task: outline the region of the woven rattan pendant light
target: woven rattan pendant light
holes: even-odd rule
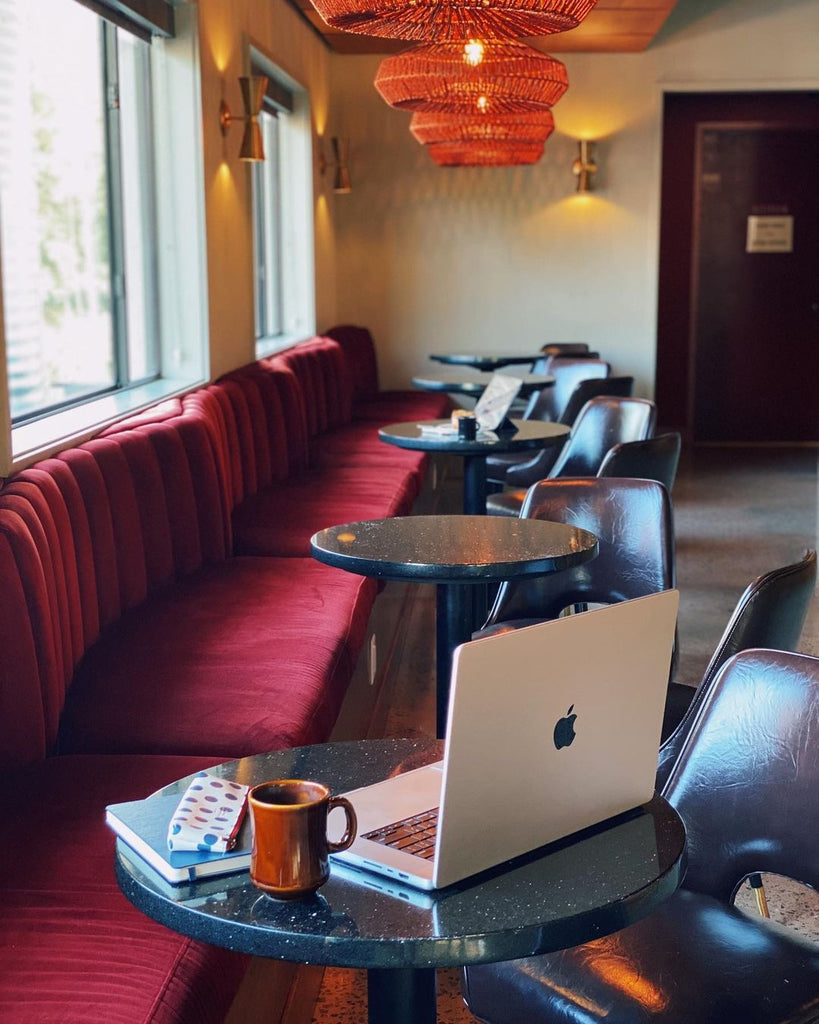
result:
[[[517,142],[476,143],[459,143],[441,142],[428,145],[427,149],[431,157],[439,166],[452,167],[493,167],[532,164],[539,160],[545,148],[542,142],[529,143]]]
[[[469,43],[438,43],[415,46],[383,60],[375,77],[375,86],[386,102],[397,108],[423,112],[449,111],[454,113],[491,115],[519,111],[546,110],[559,100],[568,86],[567,70],[561,62],[521,42],[492,40],[480,44],[480,60],[470,60]]]
[[[366,35],[420,41],[466,40],[472,37],[485,39],[514,38],[526,36],[541,36],[569,30],[577,26],[595,6],[598,0],[313,0],[314,6],[325,22],[333,28]]]
[[[550,110],[490,116],[478,114],[465,116],[448,113],[414,113],[410,123],[410,129],[415,138],[424,145],[433,145],[441,143],[491,145],[497,143],[544,143],[554,130],[554,121]]]

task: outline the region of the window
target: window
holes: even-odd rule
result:
[[[254,164],[254,249],[256,312],[256,338],[274,338],[284,334],[282,271],[282,220],[280,207],[282,196],[280,121],[284,121],[286,114],[280,119],[278,111],[266,103],[259,117],[265,154],[265,161]]]
[[[201,88],[196,5],[174,6],[163,0],[0,0],[0,298],[0,476],[92,433],[102,425],[198,384],[207,378],[208,326]]]
[[[159,376],[156,263],[152,240],[156,237],[152,169],[150,43],[78,4],[64,0],[2,0],[4,44],[0,57],[0,101],[7,143],[0,153],[0,244],[3,254],[3,286],[8,384],[12,422],[18,422],[108,391]]]
[[[313,333],[315,329],[312,234],[312,145],[307,93],[260,56],[254,56],[251,63],[253,73],[268,76],[268,84],[260,119],[266,160],[253,164],[255,310],[257,351],[259,355],[281,348]]]

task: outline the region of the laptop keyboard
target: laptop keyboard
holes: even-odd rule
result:
[[[434,852],[438,818],[438,807],[432,809],[364,834],[363,838],[430,860],[434,857]]]

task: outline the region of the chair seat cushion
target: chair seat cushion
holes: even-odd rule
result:
[[[496,480],[502,483],[505,478],[507,469],[511,466],[517,465],[531,458],[531,452],[507,452],[488,456],[486,460],[487,474],[487,479]]]
[[[416,476],[420,485],[426,468],[427,456],[422,452],[403,449],[382,441],[374,424],[355,424],[315,437],[311,444],[311,465],[320,469],[339,468],[362,470],[386,468],[393,474],[412,474]]]
[[[487,495],[487,515],[519,516],[526,494],[526,490],[516,490]]]
[[[474,1015],[493,1024],[541,1024],[575,1021],[621,1024],[723,1024],[730,1021],[749,1024],[804,1024],[816,1020],[819,1007],[819,947],[782,927],[749,917],[709,897],[682,890],[642,921],[608,937],[554,954],[467,969],[465,976],[467,1002]]]
[[[310,539],[314,533],[329,526],[366,519],[374,519],[409,514],[417,492],[416,477],[402,473],[395,475],[383,467],[377,470],[363,468],[358,471],[313,473],[302,479],[295,478],[250,496],[236,508],[233,514],[234,547],[237,555],[273,555],[295,557],[310,557]]]
[[[68,694],[59,741],[63,753],[163,753],[214,754],[227,758],[327,739],[336,717],[365,635],[367,620],[378,589],[374,581],[319,564],[311,559],[235,558],[200,570],[157,593],[109,627],[80,663]]]
[[[145,797],[159,787],[219,762],[220,758],[140,757],[56,757],[5,774],[4,802],[14,826],[0,847],[0,1019],[18,1024],[184,1024],[221,1024],[245,970],[248,958],[183,937],[141,915],[121,894],[114,878],[114,836],[104,823],[105,804]]]

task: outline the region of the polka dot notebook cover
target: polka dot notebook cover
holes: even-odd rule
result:
[[[205,772],[200,772],[192,780],[171,820],[168,832],[168,848],[173,851],[203,851],[224,854],[234,847],[245,810],[248,787],[228,780],[219,779]]]
[[[211,813],[198,815],[191,813],[184,817],[205,818],[206,822],[192,822],[203,827],[203,831],[190,829],[192,848],[180,850],[176,845],[183,833],[183,828],[173,835],[173,827],[180,805],[191,808],[200,806],[199,801],[193,804],[185,802],[188,792],[180,799],[179,794],[159,794],[140,800],[109,805],[106,809],[106,822],[139,858],[174,886],[206,877],[237,872],[249,868],[252,837],[249,816],[245,814],[238,822],[214,820],[223,817],[230,819],[230,814],[219,814],[219,810],[235,803],[244,809],[246,786],[235,789],[232,785],[223,792],[237,795],[239,800],[201,800]],[[203,785],[202,790],[194,790],[190,795],[216,796],[221,790]],[[234,845],[225,852],[216,852],[221,844],[227,845],[227,838],[234,835]],[[203,784],[201,778],[193,777],[190,786]],[[218,842],[208,843],[209,837],[215,837]],[[169,849],[169,839],[174,842],[174,849]],[[216,777],[208,775],[204,781]],[[229,781],[216,778],[219,783]]]

